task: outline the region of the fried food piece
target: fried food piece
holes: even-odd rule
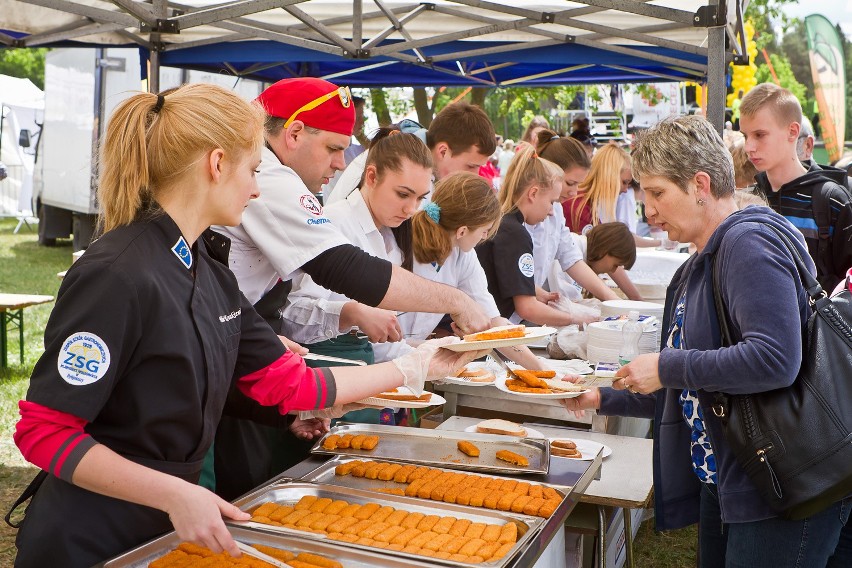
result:
[[[295,523],[305,517],[312,513],[306,509],[301,510],[295,510],[280,521],[283,524],[293,524],[295,527]]]
[[[451,487],[445,492],[443,497],[443,501],[447,503],[457,503],[457,498],[460,494],[465,488],[461,483],[457,483]]]
[[[504,494],[498,490],[490,493],[486,497],[483,502],[483,507],[490,509],[496,509],[497,504]]]
[[[330,515],[338,515],[345,508],[349,505],[346,501],[340,500],[334,500],[323,512]]]
[[[275,511],[279,507],[276,503],[270,502],[266,502],[257,507],[252,513],[253,516],[262,516],[269,517],[269,514]]]
[[[373,522],[369,520],[360,520],[355,523],[347,527],[341,531],[344,535],[349,534],[356,535],[360,537],[362,532],[363,531],[371,526]]]
[[[429,499],[437,501],[443,501],[444,496],[450,487],[449,483],[441,483],[434,488],[430,494]]]
[[[372,515],[369,518],[372,522],[377,523],[382,523],[396,510],[392,507],[388,506],[384,506],[379,509]]]
[[[294,506],[294,510],[309,510],[312,505],[317,501],[317,496],[307,495],[301,498]]]
[[[466,342],[481,341],[497,339],[503,339],[524,337],[525,333],[525,325],[506,325],[504,326],[497,326],[481,332],[465,335],[463,338]]]
[[[342,517],[353,517],[361,508],[361,504],[348,504],[341,510],[337,513]]]
[[[280,506],[271,513],[267,515],[271,521],[280,522],[295,510],[293,506]]]
[[[427,468],[427,470],[423,477],[426,481],[430,481],[435,479],[439,477],[443,472],[437,469],[431,468]]]
[[[459,553],[455,553],[457,554],[452,554],[449,558],[449,560],[465,563],[469,563],[470,559],[468,555],[461,554]]]
[[[289,551],[281,549],[260,544],[252,544],[251,546],[261,552],[279,560],[286,562],[297,557],[297,555]]]
[[[386,523],[382,522],[374,522],[371,526],[359,532],[359,536],[374,539],[376,535],[377,535],[386,529],[390,527],[390,525]]]
[[[451,554],[455,554],[458,553],[462,546],[463,546],[472,539],[464,536],[455,536],[443,546],[441,550],[445,551]]]
[[[294,568],[318,568],[316,564],[304,562],[295,559],[288,562],[288,565]],[[258,564],[252,563],[248,565],[254,568],[254,567],[261,568],[266,568],[267,563],[262,562],[264,561],[258,561],[262,564]]]
[[[280,524],[264,516],[254,516],[250,519],[254,522],[262,523],[267,524]]]
[[[329,498],[319,498],[311,505],[310,510],[313,512],[320,512],[320,513],[324,512],[327,507],[331,504],[333,500]]]
[[[514,493],[519,481],[513,479],[509,479],[502,482],[500,490],[507,493]]]
[[[543,498],[543,487],[540,485],[531,485],[530,489],[527,494],[534,498]]]
[[[405,495],[411,497],[416,497],[421,487],[428,483],[423,478],[419,478],[410,483],[405,490]]]
[[[364,477],[366,470],[367,466],[369,462],[359,462],[351,469],[351,473],[353,477]]]
[[[460,492],[456,497],[456,504],[465,505],[469,505],[471,498],[477,490],[471,487],[467,487]]]
[[[407,511],[400,509],[395,511],[384,521],[393,526],[401,526],[401,524],[404,520],[409,514]]]
[[[408,464],[409,465],[404,465],[395,473],[393,477],[393,481],[400,483],[405,483],[409,482],[409,478],[410,474],[416,470],[416,466]]]
[[[554,391],[547,387],[547,383],[544,383],[545,387],[532,387],[520,379],[508,379],[504,382],[509,391],[530,394],[550,394]]]
[[[437,533],[430,531],[424,531],[409,541],[408,546],[412,546],[421,547],[425,546],[430,541],[438,536]]]
[[[435,554],[435,558],[444,559],[448,559],[451,555],[451,554],[445,551],[437,551]]]
[[[527,495],[523,495],[516,498],[513,502],[510,509],[513,512],[518,513],[522,513],[524,508],[528,502],[534,498],[528,495]]]
[[[423,499],[428,499],[430,496],[432,491],[437,485],[435,480],[430,480],[422,484],[418,490],[416,496]]]
[[[180,550],[189,555],[192,555],[204,557],[211,557],[215,555],[215,553],[208,549],[204,547],[194,544],[190,542],[183,542],[177,546],[176,550]]]
[[[507,450],[498,450],[496,454],[497,459],[516,465],[523,467],[529,467],[529,461],[527,457],[518,454]]]
[[[422,532],[415,528],[408,528],[400,527],[404,529],[402,532],[390,539],[390,544],[393,545],[395,544],[404,547],[408,544],[408,542]]]
[[[421,547],[418,553],[418,554],[422,556],[433,557],[435,556],[436,552],[428,549],[426,548]]]
[[[473,538],[460,549],[459,553],[467,556],[471,556],[475,554],[480,548],[486,544],[486,541],[480,538]]]
[[[517,542],[518,536],[518,529],[517,525],[513,522],[509,522],[501,527],[501,532],[497,542],[504,543],[513,543]]]
[[[359,522],[359,520],[353,517],[343,517],[338,520],[331,523],[326,529],[329,535],[336,533],[343,533],[343,531],[355,524]]]
[[[393,480],[395,475],[404,465],[396,463],[390,463],[385,467],[380,470],[378,477],[379,480],[388,481]]]
[[[369,479],[377,479],[379,471],[387,464],[380,462],[370,462],[367,467],[365,473],[364,478]]]
[[[167,568],[186,558],[187,556],[184,552],[177,550],[173,550],[149,564],[149,568]]]
[[[310,525],[321,518],[324,514],[317,512],[310,512],[309,510],[309,514],[300,519],[295,523],[297,527],[303,528],[310,528]]]
[[[537,515],[546,518],[550,517],[555,511],[558,507],[562,500],[551,499],[547,499],[543,505],[538,509]]]
[[[296,556],[296,560],[303,562],[309,563],[322,568],[343,568],[342,564],[336,561],[323,556],[310,553],[301,552]]]
[[[363,505],[361,507],[353,516],[357,519],[361,520],[365,520],[369,518],[377,511],[381,508],[380,504],[371,502]]]
[[[326,437],[322,444],[322,447],[327,450],[334,450],[336,449],[341,438],[342,437],[336,434],[333,434]]]
[[[379,436],[371,435],[372,436],[367,436],[361,445],[361,450],[372,450],[376,447],[380,440]]]
[[[468,528],[473,522],[468,519],[458,519],[449,530],[448,533],[455,536],[460,537],[464,536]]]
[[[425,518],[425,514],[416,512],[410,514],[400,523],[404,528],[409,529],[409,528],[413,529],[417,528],[422,519]]]
[[[314,530],[322,531],[324,532],[328,527],[330,525],[341,518],[339,515],[333,514],[323,513],[321,517],[315,521],[309,527]]]
[[[413,471],[409,474],[407,481],[409,483],[413,482],[424,477],[424,476],[432,469],[424,466],[419,466]]]
[[[440,521],[440,517],[436,515],[426,515],[420,522],[417,526],[418,529],[425,532],[428,531],[432,531],[433,527]]]
[[[496,508],[501,511],[510,511],[511,507],[514,502],[521,495],[511,492],[507,492],[509,493],[504,493],[502,497],[498,500]]]
[[[498,560],[504,557],[513,548],[515,543],[511,542],[512,543],[506,543],[501,546],[494,555],[490,556],[492,557],[487,560]]]
[[[346,449],[350,448],[351,444],[351,440],[354,438],[355,434],[344,434],[337,443],[337,449]]]
[[[380,488],[375,490],[377,492],[388,494],[403,496],[405,495],[405,490],[401,488]]]
[[[357,461],[352,461],[348,462],[342,463],[335,467],[335,474],[338,476],[345,476],[350,474],[353,468],[361,462]]]
[[[372,547],[377,548],[383,549],[388,547],[389,543],[384,542],[376,540],[377,541],[374,541]]]
[[[526,504],[524,508],[523,513],[529,515],[537,515],[540,508],[546,501],[542,498],[534,498]]]
[[[413,554],[419,554],[420,552],[420,546],[409,545],[405,547],[400,551],[403,552]]]
[[[431,529],[432,531],[442,535],[444,534],[448,534],[450,530],[457,520],[455,517],[447,516],[449,517],[441,517],[435,525]]]
[[[484,500],[489,494],[488,490],[484,489],[477,489],[472,492],[468,505],[476,507],[482,507]],[[459,503],[459,499],[457,497],[457,503]]]
[[[389,544],[393,538],[401,534],[407,530],[400,526],[389,525],[389,527],[379,533],[374,537],[376,541],[381,542],[387,543]]]
[[[486,526],[481,537],[484,541],[489,542],[498,542],[502,527],[499,525],[492,525],[490,524]]]
[[[542,486],[543,496],[546,500],[556,500],[561,501],[562,497],[554,488],[547,486]]]
[[[365,537],[359,537],[355,542],[355,544],[363,545],[368,546],[373,546],[374,542],[375,541],[371,538]]]
[[[514,369],[514,374],[529,387],[547,389],[548,385],[543,379],[538,377],[534,372],[522,369]]]
[[[457,446],[458,450],[467,455],[471,457],[479,457],[480,453],[479,448],[469,441],[462,440],[457,442]]]
[[[404,547],[403,545],[399,544],[392,544],[394,543],[390,544],[386,547],[388,550],[401,551]]]
[[[472,488],[479,489],[486,489],[491,482],[492,478],[481,476],[477,476],[477,478],[471,486]]]
[[[354,436],[352,440],[350,440],[350,447],[353,449],[361,449],[363,441],[365,440],[367,436],[363,434],[359,434]]]
[[[439,550],[447,543],[455,537],[451,535],[447,534],[440,534],[428,542],[422,547],[435,552]]]
[[[491,557],[502,545],[498,542],[490,542],[490,541],[481,547],[476,551],[476,556],[482,557],[483,559],[487,559]]]
[[[484,523],[473,522],[468,528],[463,536],[473,539],[477,539],[481,537],[487,525]]]
[[[521,481],[517,484],[513,490],[513,492],[517,493],[522,496],[527,495],[531,486],[531,483]]]
[[[494,491],[499,490],[502,485],[504,481],[502,478],[490,478],[486,489],[490,491]]]
[[[357,535],[353,534],[342,534],[339,538],[338,540],[345,542],[353,543],[357,541],[359,537]]]

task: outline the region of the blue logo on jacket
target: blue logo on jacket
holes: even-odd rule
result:
[[[181,235],[178,240],[172,248],[171,250],[177,257],[180,261],[187,269],[191,268],[192,262],[192,256],[190,248],[183,237]]]

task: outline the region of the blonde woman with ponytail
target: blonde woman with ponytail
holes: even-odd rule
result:
[[[228,90],[198,83],[160,94],[136,94],[118,105],[107,128],[102,153],[99,189],[102,235],[70,269],[61,286],[45,334],[45,352],[35,366],[14,438],[24,457],[43,470],[27,490],[33,495],[17,537],[16,567],[90,567],[173,529],[180,539],[241,556],[222,519],[247,520],[250,516],[197,484],[204,457],[210,446],[232,384],[244,395],[283,414],[352,402],[404,384],[421,391],[426,377],[443,377],[458,370],[470,357],[458,358],[431,342],[401,359],[368,368],[307,369],[302,359],[288,350],[240,292],[235,278],[225,264],[228,242],[207,229],[211,224],[236,225],[245,206],[259,194],[254,174],[261,159],[263,112]],[[322,433],[327,421],[295,421],[295,431],[307,436]]]
[[[525,147],[515,157],[508,170],[499,194],[502,217],[498,231],[494,238],[476,247],[477,255],[488,279],[488,289],[494,298],[502,316],[514,322],[525,320],[540,325],[554,325],[561,326],[592,321],[586,318],[580,319],[550,306],[538,299],[536,293],[534,248],[532,238],[525,225],[536,226],[553,214],[553,205],[559,202],[563,183],[563,170],[551,162],[540,158],[532,147]]]
[[[500,217],[500,205],[489,184],[483,177],[467,172],[458,172],[439,180],[428,204],[411,218],[414,265],[415,274],[432,281],[458,288],[477,302],[491,319],[492,327],[511,323],[501,316],[493,298],[487,289],[487,279],[473,248],[492,237],[496,232]],[[427,339],[440,322],[443,314],[411,312],[399,316],[399,321],[407,342]],[[527,348],[523,346],[516,348],[507,348],[504,354],[527,369],[540,369],[542,364]]]

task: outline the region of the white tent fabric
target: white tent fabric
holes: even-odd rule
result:
[[[44,105],[44,93],[29,80],[0,75],[0,108],[2,108],[2,138],[0,138],[0,160],[6,167],[8,176],[0,182],[0,216],[10,216],[31,215],[31,203],[34,163],[34,156],[31,149],[26,150],[18,146],[19,133],[24,128],[34,133],[38,128],[37,123],[42,121]]]

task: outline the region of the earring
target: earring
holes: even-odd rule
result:
[[[703,207],[705,203],[706,202],[702,199],[700,199],[696,201],[697,205]]]

